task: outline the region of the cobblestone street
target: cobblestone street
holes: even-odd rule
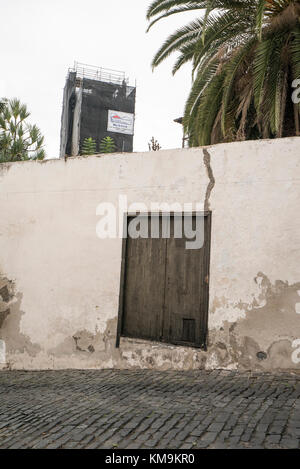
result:
[[[141,448],[186,449],[209,448],[300,448],[300,375],[290,374],[261,374],[218,371],[178,372],[161,372],[145,370],[133,371],[102,370],[96,371],[86,371],[0,372],[0,448],[125,448],[132,449]]]

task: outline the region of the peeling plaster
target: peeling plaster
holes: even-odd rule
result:
[[[300,301],[297,303],[296,303],[295,307],[297,315],[298,314],[300,314]],[[297,291],[299,298],[300,296],[300,290]]]
[[[12,282],[8,281],[7,279],[3,278],[0,277],[0,328],[1,328],[6,318],[10,312],[10,308],[12,304],[14,295],[13,292]]]
[[[213,300],[213,312],[211,316],[211,330],[210,340],[215,344],[217,336],[228,352],[225,356],[216,358],[216,352],[212,358],[208,359],[215,365],[217,360],[220,366],[236,363],[240,369],[252,369],[265,370],[297,368],[300,362],[297,357],[300,356],[300,350],[295,351],[292,345],[297,346],[297,340],[293,342],[300,334],[300,324],[295,309],[298,299],[298,293],[300,282],[290,285],[285,281],[277,280],[273,285],[264,273],[259,272],[254,279],[254,284],[259,287],[259,292],[255,294],[252,302],[248,304],[241,301],[236,304],[231,304],[224,298]]]
[[[0,340],[0,365],[6,364],[6,345],[4,341],[2,340]]]
[[[103,334],[99,333],[94,335],[87,331],[83,330],[75,333],[73,337],[75,342],[77,351],[93,353],[97,352],[101,352],[105,351],[105,344]]]
[[[288,282],[276,281],[273,285],[265,274],[259,272],[252,283],[259,286],[260,292],[251,304],[239,303],[235,309],[243,311],[243,317],[239,317],[234,323],[230,323],[225,304],[222,328],[210,329],[208,352],[186,347],[181,347],[135,339],[121,338],[120,349],[115,349],[115,336],[117,325],[117,319],[108,320],[105,331],[92,333],[83,329],[75,332],[54,349],[42,352],[41,347],[32,345],[28,338],[17,332],[13,341],[9,332],[14,324],[18,324],[23,313],[20,314],[21,294],[14,294],[16,300],[9,319],[16,318],[10,325],[3,337],[2,352],[7,342],[10,351],[18,354],[22,353],[27,369],[39,367],[33,363],[48,363],[47,368],[59,369],[76,363],[76,368],[111,368],[128,369],[145,368],[162,370],[175,369],[184,370],[205,368],[230,370],[235,369],[244,369],[264,370],[300,368],[300,340],[290,340],[297,327],[299,319],[295,312],[295,305],[297,300],[300,282],[289,286]],[[219,310],[226,301],[223,297],[219,302]],[[259,307],[257,299],[264,305]],[[4,292],[4,299],[8,298]]]
[[[39,345],[32,343],[29,337],[21,333],[20,326],[22,317],[25,313],[21,310],[22,294],[16,292],[14,282],[4,277],[0,277],[0,339],[2,340],[3,348],[2,348],[5,352],[6,361],[9,361],[8,365],[11,366],[9,357],[13,354],[21,354],[25,353],[34,358],[41,349]]]
[[[293,341],[292,346],[293,349],[297,349],[293,351],[292,358],[293,363],[297,365],[300,364],[300,339],[296,339],[298,340]]]
[[[265,305],[257,307],[255,304],[250,305],[245,318],[239,322],[234,332],[241,336],[248,336],[256,337],[262,349],[266,349],[277,340],[279,340],[286,336],[297,339],[296,334],[300,335],[300,329],[299,318],[295,312],[295,308],[298,298],[297,290],[299,290],[300,282],[291,285],[287,282],[279,280],[272,284],[266,275],[259,273],[258,276],[262,280],[260,286],[261,290],[260,301]]]

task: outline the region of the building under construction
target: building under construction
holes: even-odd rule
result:
[[[75,63],[74,68],[69,70],[64,90],[61,130],[60,157],[80,155],[84,140],[91,137],[96,141],[96,150],[100,153],[99,144],[104,137],[110,136],[114,141],[117,152],[133,152],[133,144],[135,109],[136,87],[129,86],[129,81],[123,72],[116,71]]]

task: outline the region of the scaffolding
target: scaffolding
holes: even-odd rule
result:
[[[74,62],[74,67],[69,69],[69,74],[72,73],[76,74],[76,79],[78,80],[87,79],[99,81],[109,83],[120,85],[124,84],[129,85],[129,78],[125,76],[125,72],[115,70],[107,69],[100,67],[89,65],[77,62]]]

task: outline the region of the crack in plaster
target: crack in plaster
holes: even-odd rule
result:
[[[206,192],[204,206],[204,210],[209,212],[210,208],[210,199],[211,193],[215,185],[215,180],[212,169],[211,164],[211,156],[207,149],[205,148],[204,147],[203,152],[204,157],[203,158],[204,164],[206,168],[209,179],[209,183]]]

